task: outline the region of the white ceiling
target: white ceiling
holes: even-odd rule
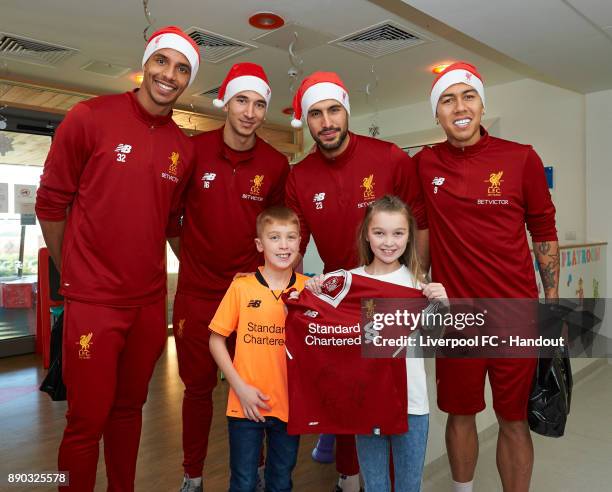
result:
[[[547,75],[559,84],[579,92],[586,93],[612,88],[612,0],[463,0],[459,2],[447,0],[404,0],[405,3],[422,11],[442,22],[506,55]]]
[[[521,74],[445,40],[365,0],[279,0],[275,1],[233,0],[186,0],[171,2],[151,0],[149,6],[157,27],[173,23],[185,28],[195,26],[257,45],[256,49],[218,64],[203,64],[193,85],[181,100],[182,105],[194,104],[198,111],[215,112],[210,102],[192,95],[219,85],[230,66],[237,61],[251,61],[262,64],[268,73],[273,91],[272,104],[268,118],[275,122],[288,123],[289,118],[281,114],[280,110],[290,104],[288,68],[290,63],[286,47],[281,50],[252,40],[264,32],[248,25],[249,15],[262,10],[275,11],[286,20],[319,32],[327,39],[332,40],[385,20],[394,20],[427,36],[431,42],[374,60],[325,43],[301,53],[298,43],[298,54],[303,58],[305,74],[318,70],[334,70],[343,77],[350,91],[353,115],[375,111],[375,98],[379,109],[425,100],[433,77],[428,70],[431,65],[449,59],[471,59],[486,72],[489,83],[501,83],[521,78]],[[100,92],[116,92],[130,89],[135,84],[126,76],[116,80],[83,72],[80,67],[94,59],[139,69],[144,43],[142,32],[146,24],[141,0],[53,0],[3,0],[0,18],[0,31],[79,49],[79,54],[65,61],[60,68],[47,68],[21,62],[7,61],[9,75]],[[369,70],[374,63],[380,82],[368,105],[364,87],[374,80]]]
[[[273,94],[268,120],[287,124],[289,119],[280,110],[290,104],[288,68],[290,64],[286,46],[280,49],[255,40],[265,32],[248,25],[249,16],[261,10],[277,12],[289,23],[297,23],[323,40],[310,49],[298,51],[303,60],[306,75],[315,70],[336,70],[344,79],[351,95],[352,114],[357,115],[426,100],[432,81],[431,66],[444,61],[466,59],[476,64],[490,86],[533,75],[582,92],[612,87],[612,37],[612,30],[598,30],[560,0],[473,0],[451,1],[409,0],[410,7],[400,0],[184,0],[172,2],[150,0],[149,5],[156,27],[173,24],[186,28],[194,26],[255,45],[256,49],[217,64],[202,63],[196,80],[179,102],[186,108],[192,103],[197,111],[212,113],[216,111],[208,101],[193,95],[219,85],[230,66],[237,61],[251,61],[262,64],[269,75]],[[80,52],[57,68],[49,68],[0,58],[0,75],[56,84],[98,93],[127,91],[135,85],[127,76],[114,79],[83,72],[80,67],[93,60],[130,67],[134,73],[139,69],[144,43],[142,32],[146,25],[142,0],[1,0],[0,31],[75,48]],[[431,42],[374,60],[325,43],[386,20],[392,20],[427,37]],[[572,0],[588,18],[594,18],[604,27],[612,26],[611,1]],[[373,83],[372,64],[380,80],[372,98],[366,98],[365,86]],[[597,65],[592,58],[608,56]]]

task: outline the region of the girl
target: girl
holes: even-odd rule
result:
[[[398,197],[387,195],[369,205],[358,233],[358,250],[361,267],[354,269],[352,273],[412,288],[422,289],[425,296],[432,302],[448,303],[445,288],[439,283],[424,284],[424,273],[418,260],[414,238],[415,222],[406,204]],[[393,456],[395,492],[416,492],[420,490],[429,425],[429,412],[424,363],[423,358],[406,358],[408,393],[408,421],[409,431],[400,435],[356,435],[358,456],[366,492],[387,492],[392,489],[389,473],[390,447]],[[307,288],[319,293],[323,276],[307,281]]]

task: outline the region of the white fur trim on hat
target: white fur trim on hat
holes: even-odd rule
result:
[[[321,82],[310,86],[304,93],[301,101],[302,117],[306,118],[308,111],[312,105],[324,100],[333,99],[338,101],[346,110],[350,116],[350,106],[348,93],[343,88],[336,84],[329,82]]]
[[[262,79],[258,77],[249,75],[233,78],[226,86],[224,97],[222,100],[217,98],[218,99],[213,100],[213,105],[218,108],[224,107],[229,101],[233,97],[237,94],[244,91],[254,91],[263,97],[266,101],[266,105],[269,105],[271,97],[271,90],[268,84]]]
[[[485,104],[485,100],[484,87],[482,82],[476,75],[469,71],[464,69],[458,69],[450,71],[439,78],[432,88],[430,99],[434,118],[436,117],[436,111],[439,100],[443,92],[451,86],[458,83],[464,83],[474,88],[480,96],[484,108]]]
[[[291,121],[291,126],[294,128],[298,129],[302,127],[303,125],[302,121],[298,119],[294,118]]]
[[[147,45],[143,56],[142,63],[143,68],[150,57],[157,51],[164,48],[171,48],[183,54],[187,59],[191,67],[191,71],[189,85],[192,83],[196,76],[199,66],[199,52],[195,50],[191,43],[179,35],[174,33],[163,33],[151,39]]]

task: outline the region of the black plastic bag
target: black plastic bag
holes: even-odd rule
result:
[[[47,375],[39,387],[40,391],[48,393],[53,401],[62,401],[66,400],[66,388],[63,381],[62,372],[62,357],[63,327],[64,313],[62,312],[55,322],[51,330],[50,345],[50,365]]]
[[[568,349],[567,346],[542,349],[539,355],[528,405],[528,423],[531,430],[536,433],[549,437],[563,437],[568,415],[570,411],[573,380]],[[539,315],[539,324],[540,334],[548,338],[555,338],[561,336],[566,318],[573,312],[576,306],[566,303],[557,304],[540,304]]]
[[[549,437],[563,437],[572,399],[572,370],[567,345],[560,347],[542,349],[539,355],[530,395],[527,416],[529,427],[533,432]],[[561,335],[565,320],[573,311],[573,306],[557,304],[540,304],[539,321],[540,333],[547,337],[557,337]]]
[[[555,349],[552,358],[538,358],[535,376],[529,400],[528,411],[528,421],[530,429],[534,432],[549,437],[559,437],[563,436],[568,415],[570,411],[572,387],[573,383],[569,355],[566,347]]]

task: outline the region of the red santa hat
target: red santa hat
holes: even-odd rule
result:
[[[253,63],[245,62],[243,63],[238,63],[232,66],[220,87],[218,97],[212,101],[214,106],[220,108],[224,107],[229,101],[233,97],[237,94],[244,91],[253,91],[259,94],[266,100],[268,106],[271,98],[271,91],[267,77],[263,69],[260,65]]]
[[[333,72],[315,72],[304,79],[294,96],[293,105],[294,115],[290,125],[295,128],[300,128],[302,125],[302,117],[307,114],[310,107],[318,102],[329,99],[337,100],[346,110],[350,116],[350,110],[349,99],[347,90],[343,82],[337,74]]]
[[[431,91],[430,100],[434,117],[436,117],[436,108],[441,95],[451,86],[458,83],[464,83],[470,86],[477,91],[482,101],[484,108],[485,102],[485,96],[484,92],[483,79],[478,72],[476,67],[466,62],[457,62],[450,65],[439,74],[434,81]]]
[[[175,26],[168,26],[158,30],[151,36],[145,49],[142,64],[143,68],[149,58],[157,51],[164,48],[171,48],[183,54],[187,59],[191,68],[191,74],[189,84],[191,84],[195,78],[199,67],[199,59],[200,55],[199,48],[195,41],[190,37],[181,29]]]

